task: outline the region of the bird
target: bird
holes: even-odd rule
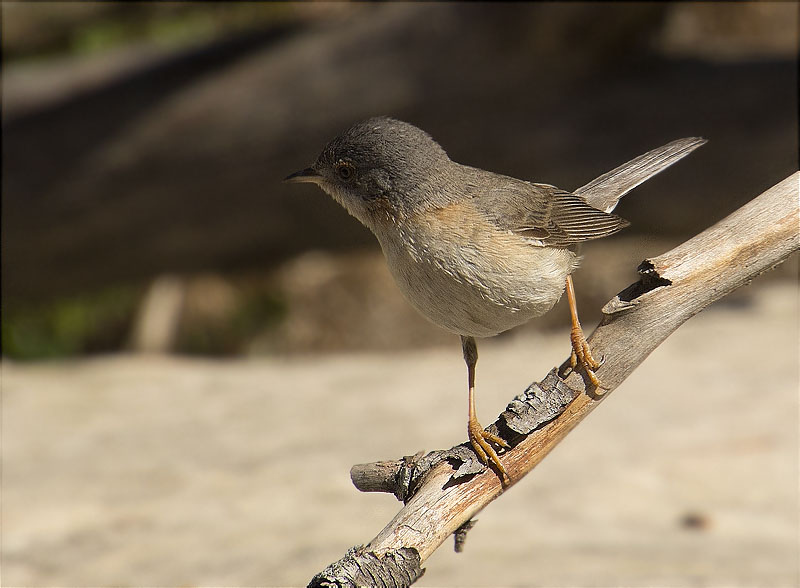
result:
[[[707,141],[698,137],[679,139],[641,155],[572,192],[547,184],[527,181],[454,162],[428,133],[409,123],[381,115],[356,123],[328,143],[311,166],[285,177],[286,182],[316,184],[372,232],[382,248],[391,275],[410,304],[432,323],[460,337],[468,378],[468,438],[477,456],[485,465],[492,465],[503,478],[509,476],[493,445],[509,450],[508,442],[479,425],[475,401],[475,373],[478,356],[476,338],[490,337],[520,325],[551,310],[566,289],[571,319],[571,368],[582,370],[597,391],[603,387],[595,372],[602,363],[593,357],[578,318],[572,274],[579,266],[578,247],[582,242],[612,235],[630,224],[612,212],[621,197],[643,182],[692,152]]]

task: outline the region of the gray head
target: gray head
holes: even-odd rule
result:
[[[408,123],[385,117],[375,117],[354,125],[329,143],[312,166],[287,177],[287,181],[316,183],[363,223],[370,227],[376,215],[410,213],[430,203],[437,192],[437,180],[452,163],[441,146],[422,130]]]

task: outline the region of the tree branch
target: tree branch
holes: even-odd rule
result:
[[[681,324],[719,299],[784,261],[791,254],[800,248],[800,220],[798,205],[799,171],[700,234],[664,254],[639,264],[640,280],[619,293],[603,307],[604,318],[589,339],[594,356],[605,358],[596,374],[608,389],[600,396],[577,372],[561,377],[567,370],[567,362],[517,396],[489,429],[505,438],[513,448],[499,455],[511,480],[504,486],[496,473],[485,468],[466,444],[397,461],[354,466],[350,475],[359,490],[392,492],[406,505],[367,546],[353,548],[341,559],[313,578],[309,586],[408,586],[423,574],[422,563],[454,532],[462,543],[472,517],[525,475]]]

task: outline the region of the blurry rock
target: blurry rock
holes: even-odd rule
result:
[[[241,280],[235,280],[215,274],[198,274],[187,280],[185,302],[175,349],[180,352],[207,355],[231,355],[240,353],[246,342],[255,330],[263,324],[270,324],[267,317],[255,318],[251,312],[252,304],[258,297],[244,293]]]
[[[218,322],[226,320],[233,314],[240,303],[240,296],[235,286],[228,280],[220,276],[212,274],[202,274],[194,277],[187,283],[184,310],[186,320],[201,320],[209,322]]]
[[[163,353],[173,351],[184,304],[186,292],[185,281],[176,276],[166,275],[155,279],[144,296],[135,320],[131,340],[131,348],[135,351],[149,353]]]

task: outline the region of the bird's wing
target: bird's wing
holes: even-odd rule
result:
[[[601,211],[587,204],[581,197],[545,184],[534,184],[511,178],[494,176],[492,189],[475,193],[471,199],[473,207],[500,229],[514,232],[530,239],[533,243],[547,246],[564,247],[584,241],[607,236],[617,232],[630,224],[618,216]]]
[[[573,192],[578,195],[592,206],[606,212],[611,212],[622,197],[634,188],[678,161],[705,143],[705,139],[697,137],[690,137],[677,140],[646,153],[604,174]]]

